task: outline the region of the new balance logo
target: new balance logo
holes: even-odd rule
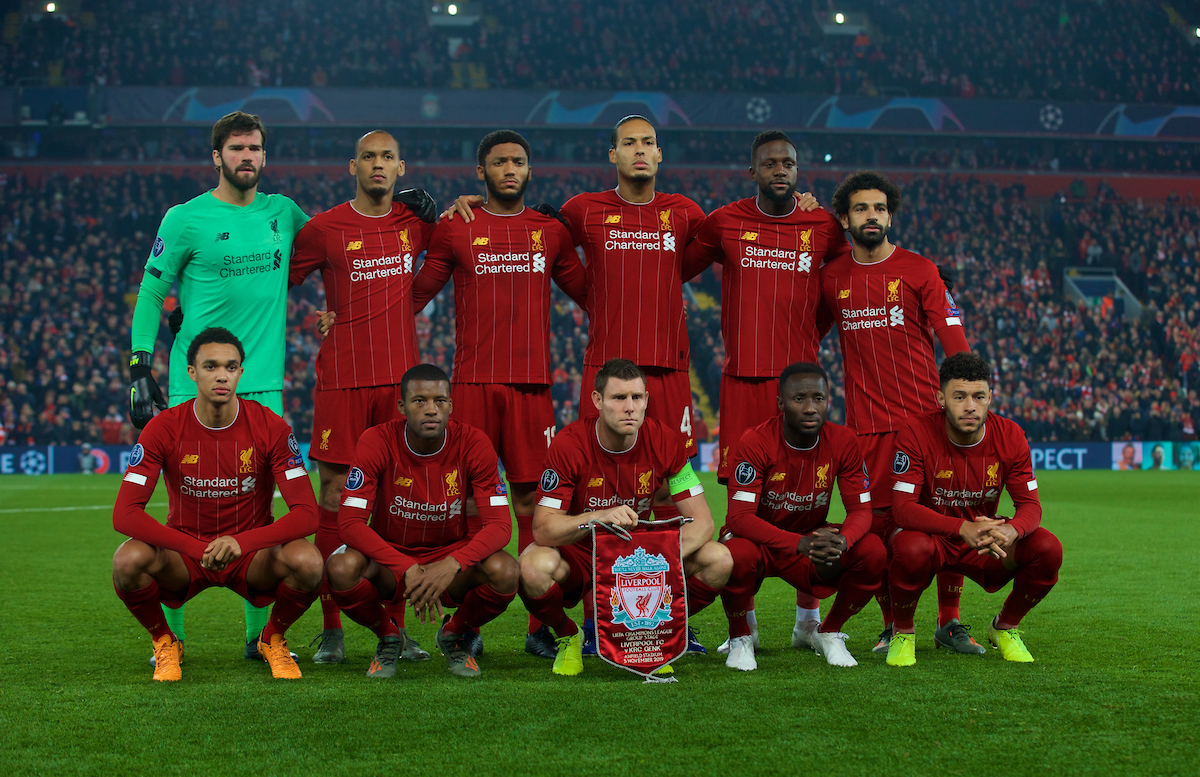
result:
[[[935,475],[935,479],[948,479],[953,477],[953,470],[941,470]]]
[[[350,251],[361,250],[363,246],[363,241],[359,240],[349,241],[346,247],[345,251]]]
[[[903,326],[905,322],[903,309],[899,306],[894,306],[890,309],[889,316],[889,325],[894,327],[897,326]]]
[[[615,214],[606,216],[604,222],[606,224],[616,224],[620,223],[621,219],[620,214]]]
[[[472,243],[473,246],[484,246],[488,245],[489,241],[488,237],[475,237]]]
[[[786,480],[786,472],[782,471],[773,473],[769,479],[770,482],[781,481]]]
[[[183,465],[197,464],[199,460],[198,454],[190,454],[188,455],[184,455],[180,463]]]
[[[850,289],[843,289],[838,291],[837,299],[848,299],[850,296]]]
[[[219,242],[223,241],[228,240],[230,236],[230,232],[221,232],[216,234],[216,238],[214,242]]]
[[[742,234],[740,239],[746,241],[756,241],[758,237],[758,232],[748,231]]]

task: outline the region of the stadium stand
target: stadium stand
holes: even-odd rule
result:
[[[933,0],[899,3],[878,0],[853,4],[879,32],[828,36],[819,21],[837,10],[834,3],[740,0],[715,4],[646,4],[625,0],[597,3],[514,0],[491,0],[477,26],[428,28],[424,15],[431,5],[386,0],[336,5],[307,0],[266,0],[256,3],[157,3],[146,0],[109,0],[87,3],[87,11],[71,22],[51,14],[9,15],[0,52],[0,85],[309,86],[359,87],[389,85],[424,87],[771,91],[857,95],[894,94],[941,97],[1031,98],[1196,104],[1200,65],[1166,7],[1140,0],[1106,1],[1101,14],[1092,0],[994,5]]]

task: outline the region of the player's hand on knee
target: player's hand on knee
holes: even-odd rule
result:
[[[456,213],[463,218],[464,221],[469,223],[475,219],[471,208],[481,206],[486,201],[481,195],[462,195],[457,198],[446,211],[442,213],[440,218],[448,218],[452,221]]]
[[[317,327],[317,333],[323,339],[327,337],[336,320],[336,312],[332,311],[316,311],[318,316]]]

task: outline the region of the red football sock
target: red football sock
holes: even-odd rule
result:
[[[880,609],[883,622],[885,626],[892,624],[894,620],[891,596],[890,597],[889,570],[890,569],[886,568],[882,571],[880,584],[876,591],[875,597]]]
[[[277,634],[284,635],[289,627],[305,613],[318,596],[318,592],[311,592],[295,589],[281,582],[276,588],[275,597],[275,603],[271,610],[270,618],[262,633],[263,641],[269,642],[272,635]]]
[[[896,631],[912,631],[914,624],[913,619],[921,594],[928,586],[937,570],[935,564],[934,540],[931,536],[922,532],[905,530],[895,535],[892,540],[892,559],[887,573],[889,582],[892,612]]]
[[[407,600],[400,597],[397,601],[385,604],[384,609],[388,616],[396,623],[399,628],[405,628],[405,617],[407,605]]]
[[[150,634],[155,641],[165,635],[169,635],[174,639],[174,634],[168,626],[164,617],[159,598],[159,587],[156,581],[152,580],[148,586],[128,591],[124,591],[114,586],[117,594],[131,613]]]
[[[1049,530],[1039,528],[1017,543],[1015,550],[1018,569],[1014,578],[1013,587],[997,618],[997,622],[1012,627],[1018,626],[1022,619],[1056,584],[1062,561],[1062,544]]]
[[[797,607],[805,609],[817,609],[820,605],[820,600],[809,592],[797,589],[796,594],[796,603]]]
[[[554,582],[545,595],[535,598],[522,593],[521,598],[527,610],[541,621],[547,625],[560,637],[567,636],[578,633],[578,626],[566,614],[564,608],[564,593],[558,583]]]
[[[753,607],[754,597],[754,580],[749,581],[749,585],[744,581],[731,579],[719,593],[728,622],[728,633],[730,638],[749,635],[751,631],[747,616],[747,611]]]
[[[833,604],[819,628],[821,632],[840,632],[846,621],[866,605],[878,589],[887,554],[882,542],[876,535],[867,534],[846,552],[842,557],[843,572],[838,581],[838,591]]]
[[[532,529],[533,515],[516,515],[518,542],[518,553],[523,552],[528,545],[533,544],[533,534]],[[530,614],[528,620],[527,633],[532,634],[542,625],[540,620]]]
[[[328,560],[329,556],[343,544],[337,530],[337,512],[318,508],[319,523],[314,538],[314,544],[321,553],[324,560]],[[323,617],[323,629],[342,629],[340,611],[332,597],[327,580],[323,580],[320,592],[320,600]]]
[[[936,575],[938,610],[938,626],[946,626],[951,619],[960,619],[960,601],[964,583],[964,577],[960,574],[943,570]]]
[[[332,594],[335,602],[351,619],[367,628],[380,637],[398,635],[399,631],[394,621],[386,613],[377,589],[369,580],[363,580],[351,589],[344,591],[333,590]]]
[[[465,596],[462,604],[448,623],[446,629],[449,633],[462,634],[466,628],[477,630],[483,625],[491,621],[505,611],[509,604],[515,597],[516,593],[502,594],[487,584],[481,584],[471,589]]]
[[[589,588],[584,591],[582,602],[583,612],[585,619],[594,621],[595,617],[594,596],[593,589]]]
[[[690,618],[701,611],[714,602],[719,594],[718,589],[713,588],[695,576],[687,578],[686,584],[688,599],[688,614]]]

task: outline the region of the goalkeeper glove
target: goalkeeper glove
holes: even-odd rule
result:
[[[531,208],[540,214],[554,218],[561,222],[569,230],[570,226],[566,219],[562,216],[560,212],[552,206],[546,203],[541,203]]]
[[[168,316],[168,326],[173,336],[178,336],[180,330],[184,319],[184,314],[181,306],[177,306]]]
[[[153,355],[149,352],[142,351],[133,353],[130,363],[130,417],[133,424],[139,429],[144,428],[154,415],[154,409],[167,410],[167,404],[152,374],[151,364]]]
[[[939,276],[943,282],[945,287],[948,292],[952,292],[955,286],[954,277],[951,270],[947,266],[939,265],[935,265],[937,268]]]
[[[393,200],[406,206],[419,218],[428,223],[435,223],[438,215],[436,203],[433,199],[425,190],[413,188],[399,191],[394,194]]]

